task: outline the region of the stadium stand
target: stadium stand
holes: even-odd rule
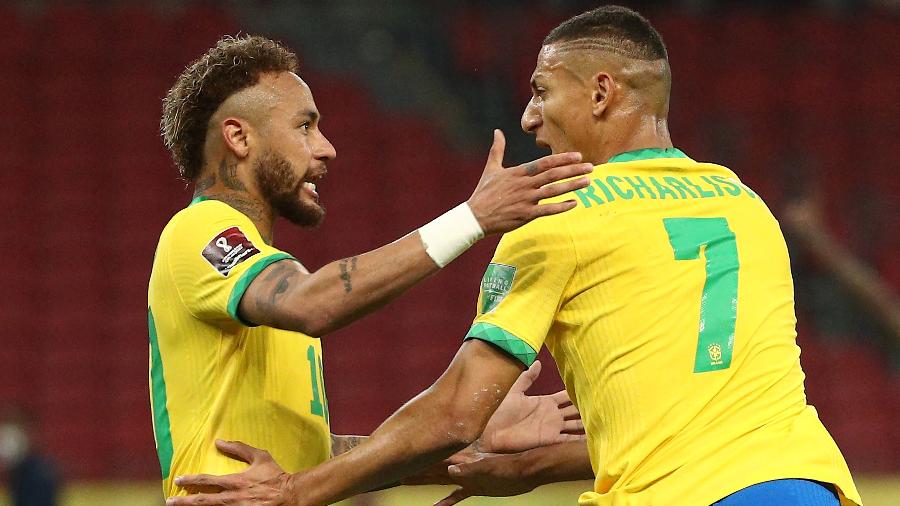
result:
[[[1,283],[9,289],[0,305],[4,344],[0,349],[0,402],[27,406],[40,422],[40,441],[71,479],[156,479],[158,475],[147,395],[146,285],[157,236],[167,219],[190,199],[158,137],[159,102],[179,70],[224,34],[248,29],[215,4],[202,2],[166,11],[139,3],[114,5],[47,2],[43,9],[23,10],[0,4],[0,111],[0,136],[8,141],[0,152],[0,202],[8,214]],[[738,11],[713,18],[662,11],[648,13],[668,41],[675,74],[672,128],[678,145],[698,159],[718,160],[736,169],[777,210],[812,178],[823,186],[826,202],[841,203],[862,198],[883,203],[867,214],[832,205],[826,211],[834,233],[872,262],[893,287],[899,290],[896,152],[900,119],[900,85],[896,75],[898,20],[867,13],[838,19],[803,10],[782,16]],[[303,67],[324,118],[322,127],[337,148],[338,157],[320,188],[330,216],[315,235],[284,226],[277,231],[277,241],[311,267],[388,242],[466,197],[478,178],[486,149],[458,150],[446,140],[439,125],[413,111],[391,112],[354,72],[322,74]],[[469,325],[481,272],[493,246],[486,242],[388,309],[325,340],[325,369],[334,431],[365,434],[442,371]],[[811,322],[815,311],[801,313],[800,339],[809,396],[856,472],[900,472],[900,382],[884,351],[862,335],[830,335]],[[516,14],[524,31],[505,23],[495,31],[490,10],[472,2],[449,22],[446,41],[457,79],[505,83],[522,105],[539,38],[563,16],[533,7]],[[883,236],[868,244],[857,243],[869,221],[884,228]],[[547,392],[559,384],[551,378],[539,384]],[[487,133],[491,125],[472,125]],[[506,111],[514,121],[520,111]]]

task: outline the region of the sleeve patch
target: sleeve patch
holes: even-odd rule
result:
[[[465,340],[472,339],[477,339],[488,342],[494,345],[508,353],[528,367],[536,360],[537,352],[527,343],[516,336],[499,327],[488,323],[480,322],[474,324],[466,336]]]
[[[511,289],[516,272],[516,267],[497,263],[490,263],[486,270],[481,283],[481,305],[480,310],[481,314],[486,314],[492,312],[509,293]]]
[[[202,251],[202,257],[220,274],[227,277],[234,267],[260,252],[238,227],[232,227],[223,231],[213,238]]]

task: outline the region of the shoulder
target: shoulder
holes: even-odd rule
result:
[[[569,228],[568,221],[572,214],[578,211],[577,207],[575,209],[554,215],[539,217],[515,230],[508,232],[503,235],[503,239],[527,240],[525,239],[546,241],[551,240],[558,240],[567,237]],[[556,201],[563,201],[569,199],[563,198]],[[541,203],[547,203],[550,201],[544,201]]]
[[[724,165],[712,162],[694,162],[698,169],[714,173],[718,173],[724,176],[732,178],[736,180],[740,180],[736,173],[731,169]]]
[[[493,261],[515,265],[523,264],[538,265],[548,261],[560,262],[567,258],[573,257],[573,242],[570,232],[570,226],[567,221],[567,217],[578,210],[573,210],[560,214],[538,218],[513,231],[508,232],[502,236],[495,252]]]
[[[253,222],[246,216],[225,203],[215,200],[205,200],[193,204],[174,215],[165,228],[160,241],[160,246],[179,249],[183,247],[189,248],[193,246],[201,248],[218,237],[232,235],[236,233],[254,239],[259,238],[259,234]]]
[[[224,202],[212,199],[197,202],[192,204],[175,215],[172,221],[177,221],[183,226],[201,226],[207,223],[215,223],[224,221],[228,221],[252,224],[252,221],[245,215]]]

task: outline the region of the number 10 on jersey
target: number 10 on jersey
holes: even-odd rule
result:
[[[734,344],[737,307],[739,261],[735,236],[725,218],[667,218],[663,220],[676,261],[699,259],[702,250],[705,260],[705,281],[700,302],[698,343],[695,357],[694,372],[699,373],[730,368]]]
[[[310,412],[315,415],[323,417],[328,424],[329,416],[327,402],[324,395],[324,388],[320,389],[320,384],[324,386],[324,381],[322,373],[321,358],[317,355],[314,347],[310,345],[307,351],[307,359],[310,365],[310,369],[312,393],[312,399],[310,402]]]

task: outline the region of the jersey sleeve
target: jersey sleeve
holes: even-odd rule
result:
[[[258,274],[272,263],[294,257],[265,243],[252,221],[241,213],[220,202],[203,202],[186,210],[185,215],[174,228],[168,242],[168,265],[175,288],[185,306],[194,317],[206,321],[233,320],[247,326],[256,326],[251,322],[243,321],[238,315],[238,305],[246,290]]]
[[[527,366],[533,363],[555,319],[563,300],[565,291],[577,263],[573,243],[565,222],[552,218],[542,218],[503,236],[483,277],[477,305],[477,315],[466,338],[486,341],[503,350]]]

